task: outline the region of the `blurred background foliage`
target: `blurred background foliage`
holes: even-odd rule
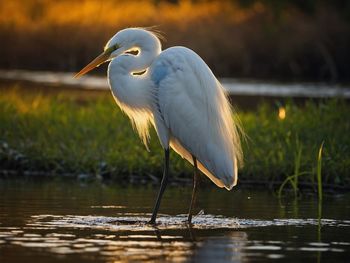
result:
[[[146,151],[140,140],[133,130],[128,119],[116,105],[109,91],[83,91],[76,89],[60,89],[37,86],[30,89],[25,85],[0,85],[0,172],[15,171],[19,174],[29,172],[68,176],[76,175],[105,176],[120,182],[132,180],[136,176],[148,180],[153,177],[162,178],[163,154],[155,130],[151,129],[150,152]],[[348,187],[350,183],[350,123],[348,119],[350,106],[347,102],[340,100],[329,100],[316,103],[310,100],[301,106],[290,100],[283,106],[259,104],[255,111],[239,111],[238,114],[248,138],[243,141],[244,165],[240,172],[240,182],[260,183],[267,185],[280,184],[288,177],[294,175],[298,169],[298,181],[305,186],[315,186],[316,178],[317,156],[320,145],[324,143],[322,174],[324,186]],[[171,180],[192,180],[193,167],[172,151],[170,168]],[[286,112],[282,118],[278,112],[281,108]]]
[[[165,48],[174,45],[183,45],[191,48],[200,54],[218,76],[225,77],[323,81],[334,82],[349,82],[350,75],[350,0],[233,0],[229,1],[149,0],[134,1],[110,0],[99,1],[95,0],[14,0],[8,1],[0,0],[0,36],[1,40],[0,59],[0,69],[22,69],[68,71],[76,71],[99,53],[107,40],[116,32],[122,28],[136,26],[146,27],[153,26],[164,34],[166,40],[163,44]]]

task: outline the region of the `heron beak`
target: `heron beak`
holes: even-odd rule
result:
[[[109,49],[107,49],[101,54],[93,60],[76,74],[75,74],[74,78],[78,78],[87,73],[93,69],[97,67],[108,60],[113,50]]]

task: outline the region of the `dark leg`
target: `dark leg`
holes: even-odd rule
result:
[[[162,180],[160,188],[158,195],[153,211],[152,217],[149,223],[151,224],[155,224],[156,219],[160,204],[161,199],[167,184],[168,179],[169,167],[169,149],[166,149],[165,152],[164,171]]]
[[[195,205],[197,189],[198,181],[199,178],[197,177],[199,176],[198,173],[197,162],[196,158],[192,155],[193,162],[194,168],[193,186],[193,190],[192,195],[190,207],[188,217],[188,223],[191,224],[192,216],[193,209]]]

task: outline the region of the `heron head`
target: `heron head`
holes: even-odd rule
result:
[[[128,28],[120,31],[115,34],[107,43],[104,49],[104,51],[80,71],[75,75],[76,78],[81,76],[92,70],[105,62],[109,61],[118,56],[125,53],[129,53],[132,55],[138,55],[142,48],[145,50],[154,50],[159,53],[161,49],[161,45],[156,33],[140,28]]]

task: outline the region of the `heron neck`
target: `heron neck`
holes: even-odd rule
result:
[[[150,110],[152,102],[152,84],[147,71],[141,75],[135,75],[132,73],[147,70],[155,58],[158,56],[159,52],[145,50],[141,50],[140,54],[136,56],[128,54],[122,55],[111,61],[108,68],[108,76],[110,87],[115,98],[120,107],[125,110],[126,107],[141,110]]]
[[[135,75],[132,73],[144,71],[148,69],[154,60],[161,52],[161,45],[159,40],[154,36],[150,34],[150,35],[136,41],[129,47],[136,47],[140,50],[138,55],[124,54],[117,57],[110,62],[108,69],[108,77],[112,92],[118,103],[121,107],[123,106],[143,110],[150,107],[152,96],[152,85],[147,71],[142,75]]]

